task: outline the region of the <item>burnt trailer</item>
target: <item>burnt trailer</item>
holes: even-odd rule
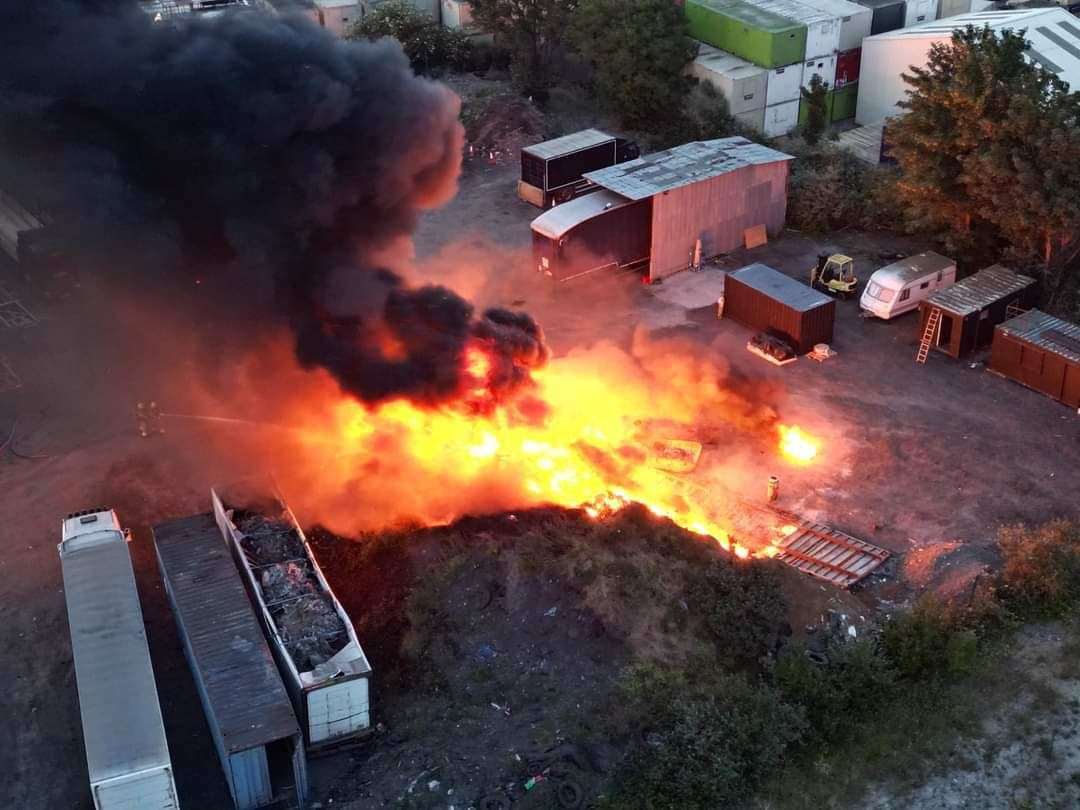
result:
[[[595,129],[588,129],[521,149],[521,178],[518,184],[518,195],[524,201],[541,208],[545,208],[564,203],[595,189],[594,185],[583,177],[586,173],[637,158],[641,151],[634,142],[613,136]]]
[[[1057,318],[1035,308],[997,326],[994,333],[989,369],[1024,385],[1054,398],[1073,408],[1080,410],[1080,326]]]
[[[1016,307],[1026,309],[1032,304],[1035,292],[1035,279],[1014,272],[1000,265],[992,265],[934,293],[920,304],[919,336],[925,336],[928,322],[935,310],[939,313],[929,336],[931,346],[957,359],[992,343],[996,325],[1005,321]]]
[[[772,268],[760,263],[756,263],[727,274],[724,284],[723,317],[729,317],[748,328],[758,331],[769,331],[780,336],[800,354],[809,353],[817,343],[829,343],[832,339],[836,303],[834,299],[795,280]]]
[[[158,564],[177,627],[236,810],[252,810],[278,803],[303,808],[308,792],[304,744],[297,719],[240,576],[212,514],[206,513],[164,522],[152,528]]]
[[[559,281],[565,281],[603,270],[615,271],[637,267],[648,261],[650,246],[651,220],[651,199],[632,201],[604,189],[548,210],[532,222],[533,256],[538,271]]]
[[[371,667],[358,640],[352,622],[331,589],[296,518],[272,482],[261,480],[240,482],[210,490],[214,517],[239,567],[300,723],[309,753],[325,749],[366,736],[370,729],[370,693]]]

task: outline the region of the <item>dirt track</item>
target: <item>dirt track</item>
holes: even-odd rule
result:
[[[6,520],[0,557],[0,677],[8,686],[0,700],[0,716],[8,719],[0,760],[15,765],[0,787],[0,807],[33,809],[89,807],[64,603],[56,551],[58,522],[64,512],[108,501],[135,532],[132,549],[183,806],[213,809],[227,806],[224,785],[152,560],[148,527],[157,521],[207,509],[207,486],[237,472],[236,461],[211,456],[192,427],[180,426],[161,440],[141,441],[131,433],[131,408],[152,355],[139,362],[118,361],[118,347],[130,339],[111,332],[106,315],[80,309],[77,297],[61,303],[41,301],[13,280],[41,322],[25,330],[0,330],[0,349],[24,380],[21,390],[0,394],[0,443],[17,415],[14,449],[0,459],[0,508]],[[1080,418],[1060,404],[995,376],[936,355],[923,367],[914,365],[915,327],[911,316],[886,324],[860,320],[855,302],[840,304],[834,347],[840,354],[822,366],[805,359],[782,370],[767,366],[744,351],[745,330],[711,316],[707,285],[691,296],[691,308],[670,304],[633,282],[590,287],[588,314],[577,314],[539,284],[527,266],[510,263],[482,295],[491,302],[523,301],[543,322],[557,353],[601,336],[624,344],[638,325],[676,331],[712,346],[742,372],[780,382],[787,393],[778,408],[809,428],[834,437],[822,465],[812,473],[785,473],[787,504],[901,553],[946,540],[985,546],[1000,523],[1079,515]],[[468,167],[459,199],[426,219],[418,234],[418,253],[424,257],[470,230],[496,239],[509,249],[528,247],[527,223],[537,212],[513,198],[514,165]],[[800,278],[819,250],[843,247],[867,269],[879,263],[874,253],[919,247],[905,240],[850,234],[824,245],[790,233],[752,256]],[[341,769],[363,766],[351,758],[315,769],[315,792],[320,797]]]

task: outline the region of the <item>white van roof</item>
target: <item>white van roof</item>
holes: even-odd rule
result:
[[[891,289],[899,289],[907,284],[944,270],[955,266],[954,260],[933,252],[924,252],[903,259],[881,268],[872,274],[871,279],[882,286]]]

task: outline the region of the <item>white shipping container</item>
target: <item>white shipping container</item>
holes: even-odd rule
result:
[[[807,60],[803,65],[802,86],[809,90],[813,75],[819,75],[829,90],[834,88],[837,60],[836,55]]]
[[[820,10],[797,0],[746,0],[752,5],[772,12],[805,25],[807,29],[805,59],[832,54],[838,50],[841,19],[836,14]]]
[[[801,63],[768,70],[765,106],[770,107],[787,102],[799,100],[803,65]]]
[[[971,0],[940,0],[939,9],[939,19],[943,19],[961,14],[970,13],[972,4]]]
[[[767,77],[766,70],[738,57],[707,45],[702,45],[698,57],[690,64],[690,72],[694,77],[715,87],[727,101],[730,112],[736,116],[745,112],[763,109],[766,103]]]
[[[840,22],[839,40],[837,50],[845,51],[861,47],[862,40],[870,35],[873,15],[872,9],[847,0],[800,0],[807,4],[838,17]]]
[[[911,27],[937,19],[938,0],[907,0],[906,4],[905,19],[904,27]]]
[[[800,102],[795,100],[765,108],[765,117],[763,129],[763,134],[767,137],[776,137],[789,133],[797,126]]]
[[[59,548],[89,779],[95,810],[178,810],[179,806],[126,534],[112,509],[97,509],[71,514],[62,522],[62,537]]]
[[[756,132],[763,134],[766,108],[765,107],[754,110],[735,114],[734,117],[738,122]]]

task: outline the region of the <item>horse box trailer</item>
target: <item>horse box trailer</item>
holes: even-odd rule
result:
[[[111,509],[99,508],[70,514],[62,521],[62,538],[58,548],[61,563],[91,793],[95,810],[179,810],[178,800],[135,579],[127,544],[128,536]]]
[[[595,129],[588,129],[521,149],[521,178],[518,184],[518,195],[524,201],[541,208],[546,208],[566,202],[593,189],[592,183],[582,177],[586,173],[639,157],[639,149],[634,142],[612,136]]]
[[[331,590],[296,519],[273,484],[267,481],[243,482],[211,491],[214,517],[240,569],[300,724],[309,751],[324,749],[365,736],[370,730],[369,692],[372,669],[355,634],[352,622]]]

